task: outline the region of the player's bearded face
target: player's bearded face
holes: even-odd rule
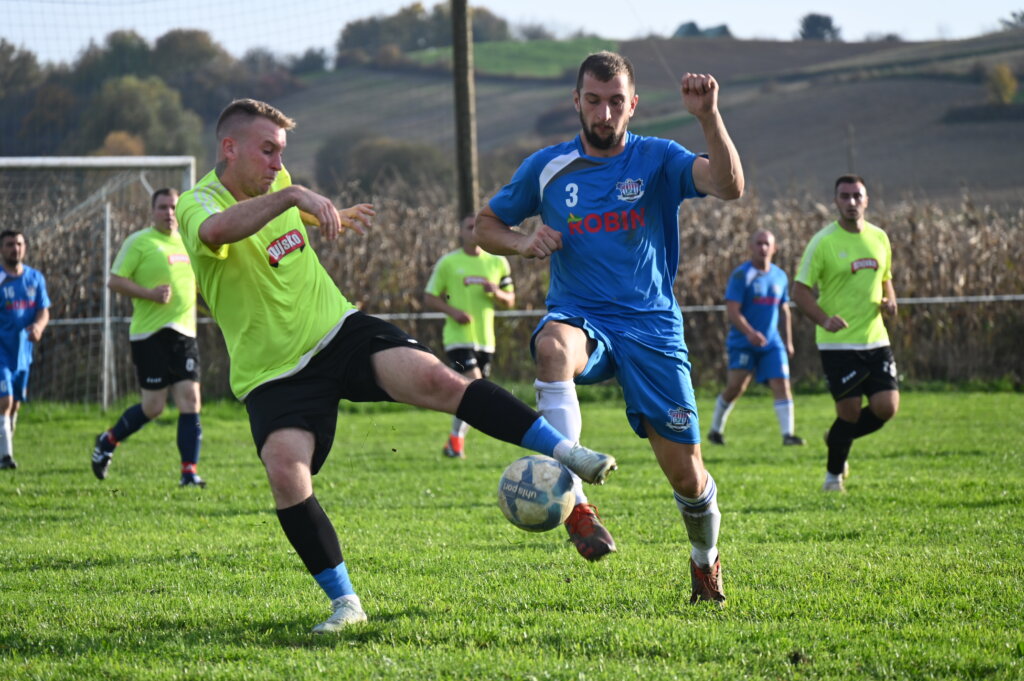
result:
[[[16,267],[23,261],[25,250],[25,243],[23,237],[9,237],[4,239],[0,248],[4,262],[9,267]]]
[[[584,135],[588,144],[595,148],[603,150],[614,148],[620,145],[626,131],[626,120],[621,121],[621,126],[617,127],[611,121],[589,122],[585,119],[582,109],[579,114],[581,124]]]
[[[581,89],[577,92],[576,99],[583,137],[589,146],[598,150],[614,149],[620,146],[626,133],[628,122],[635,109],[637,98],[626,74],[620,74],[607,81],[601,81],[588,72],[584,76]]]

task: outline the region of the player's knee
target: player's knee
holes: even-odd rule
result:
[[[144,403],[142,405],[143,412],[148,420],[153,420],[159,417],[163,412],[165,407],[165,403]]]
[[[454,371],[440,362],[427,367],[418,374],[416,381],[416,390],[420,395],[456,398],[460,399],[471,379]]]

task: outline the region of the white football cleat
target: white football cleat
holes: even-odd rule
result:
[[[604,483],[609,473],[613,470],[617,470],[617,463],[614,457],[591,450],[576,442],[569,452],[555,457],[561,463],[570,469],[586,482],[599,485]]]
[[[830,474],[826,474],[825,480],[823,484],[822,490],[828,492],[846,492],[843,482],[843,475],[835,476],[831,476]]]
[[[333,612],[330,618],[312,628],[312,633],[328,633],[340,631],[349,625],[366,622],[367,617],[361,606],[360,598],[355,595],[347,595],[335,599],[331,601]]]

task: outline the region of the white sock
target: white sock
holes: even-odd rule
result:
[[[729,416],[737,400],[730,402],[726,402],[720,393],[716,399],[715,407],[712,419],[711,430],[721,434],[723,433]]]
[[[774,402],[774,406],[782,436],[794,435],[794,414],[793,401],[791,400],[778,400]]]
[[[674,494],[677,505],[682,515],[687,534],[692,546],[691,557],[699,567],[706,568],[714,564],[718,557],[717,542],[721,520],[721,516],[717,503],[717,488],[709,472],[703,493],[696,499],[684,497],[677,492]]]
[[[536,380],[534,384],[536,392],[537,409],[552,426],[572,442],[578,442],[581,434],[582,426],[582,417],[574,382],[570,381],[547,382]],[[582,481],[573,471],[573,489],[576,499],[576,504],[587,503],[587,496],[583,490]]]
[[[11,426],[10,416],[5,414],[0,419],[0,457],[4,458],[13,456],[13,432]]]
[[[453,417],[450,435],[457,437],[465,437],[471,427],[468,423],[456,417]]]

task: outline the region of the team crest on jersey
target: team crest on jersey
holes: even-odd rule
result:
[[[669,420],[664,425],[674,432],[682,432],[690,426],[690,412],[680,407],[668,409],[667,415]]]
[[[873,258],[862,258],[853,261],[851,264],[851,273],[855,273],[860,270],[865,269],[879,270],[879,264],[877,260]]]
[[[292,230],[272,242],[267,248],[269,259],[269,264],[273,267],[277,267],[282,259],[289,254],[297,250],[302,251],[306,245],[300,230]]]
[[[627,178],[627,179],[616,183],[616,188],[619,193],[615,199],[630,202],[634,202],[640,199],[644,193],[644,179],[633,179]]]

